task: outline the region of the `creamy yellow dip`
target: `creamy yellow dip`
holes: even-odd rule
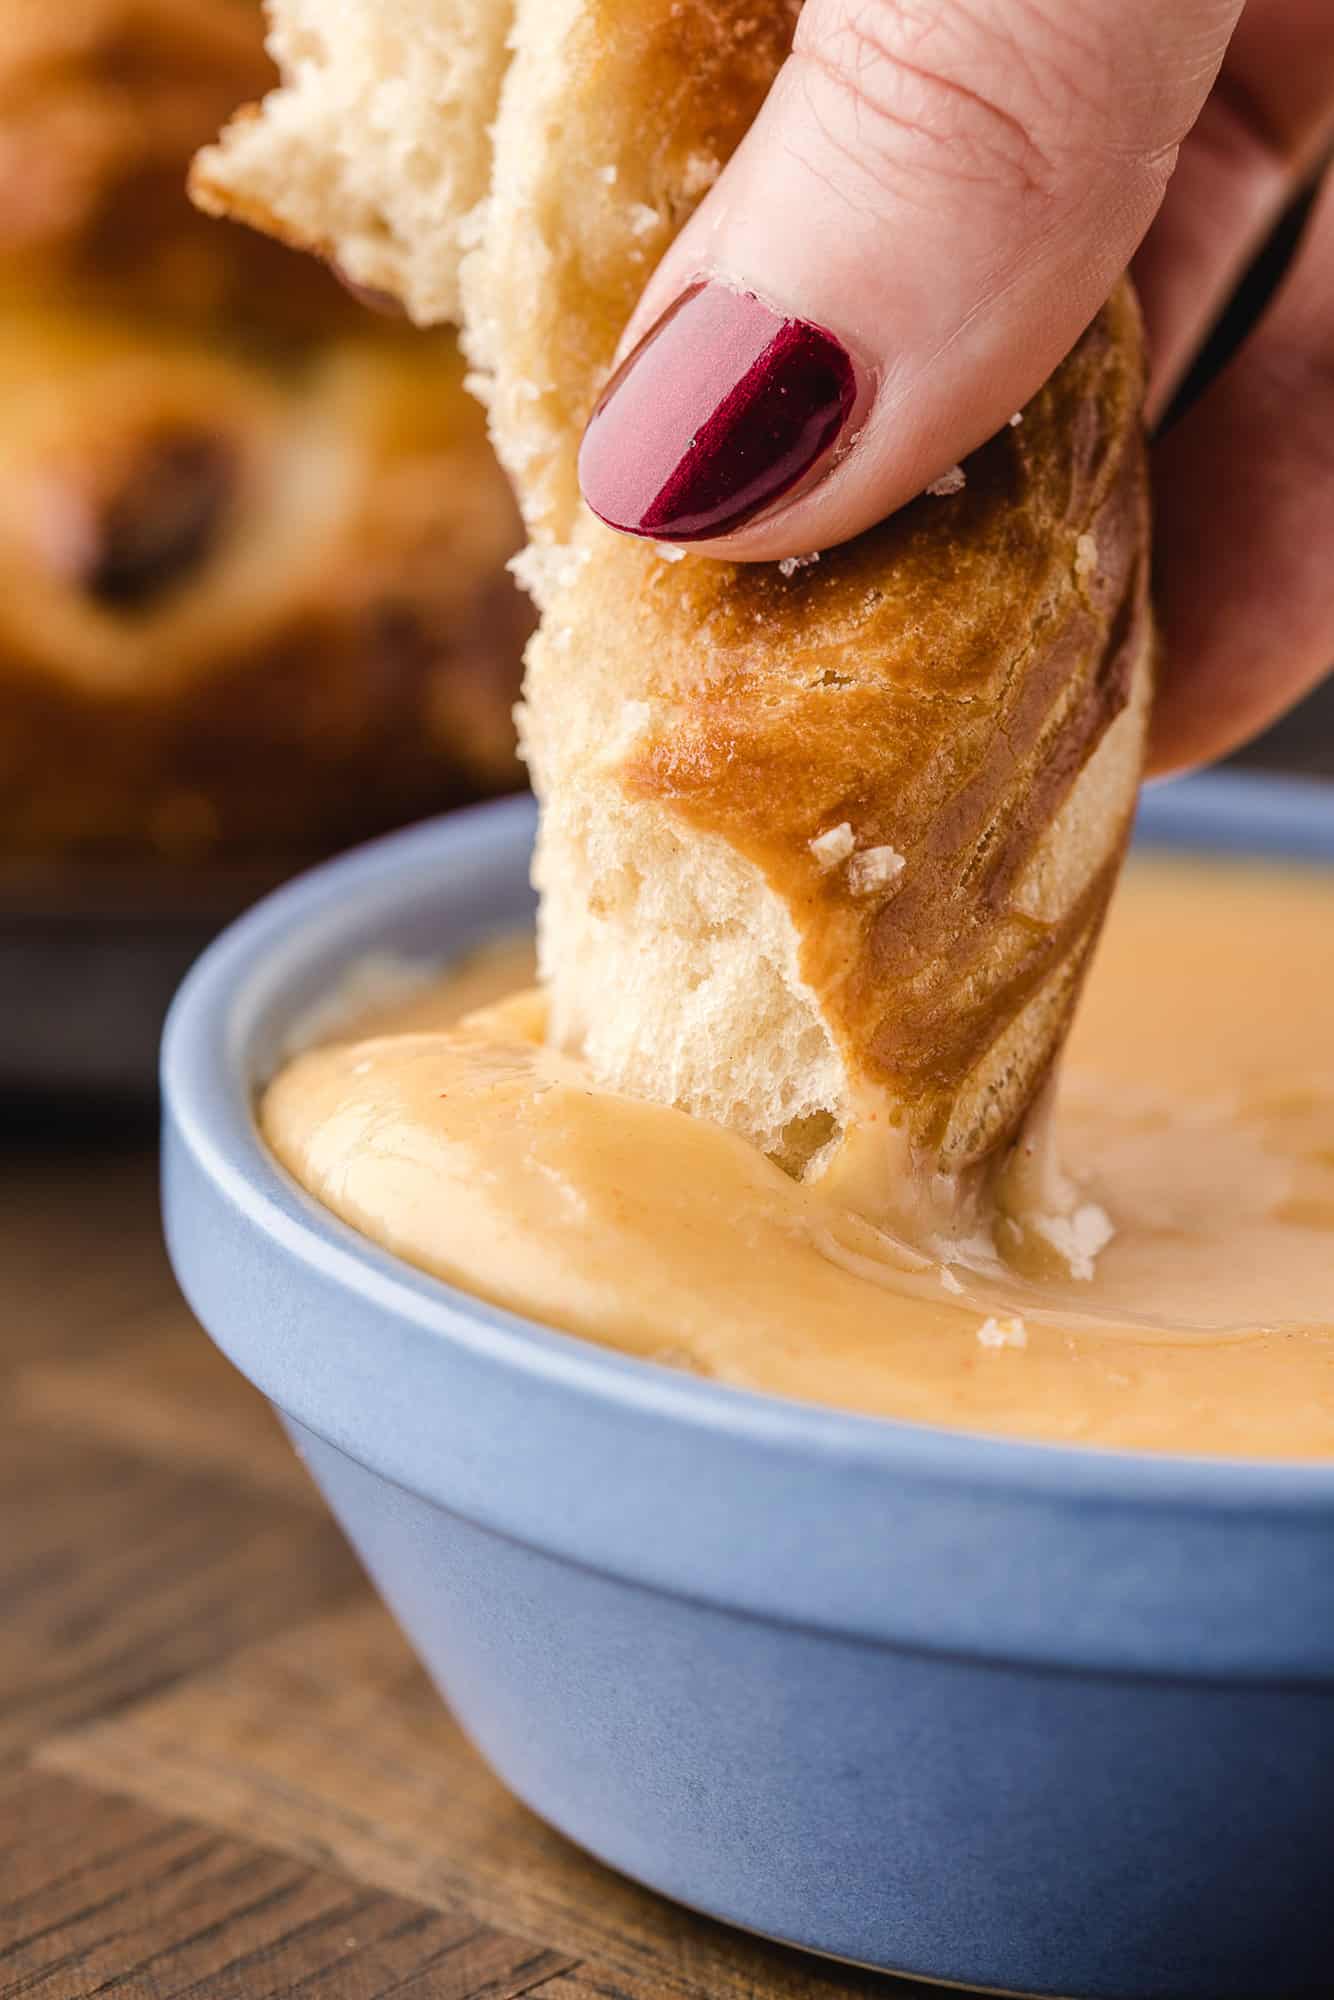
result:
[[[1035,1279],[1017,1275],[983,1238],[907,1247],[787,1175],[735,1136],[678,1112],[598,1090],[577,1061],[541,1047],[542,1002],[526,992],[450,1026],[460,1012],[531,976],[524,951],[504,952],[292,1062],[267,1090],[261,1113],[266,1138],[295,1177],[343,1219],[412,1263],[506,1307],[595,1341],[732,1384],[923,1423],[1083,1444],[1264,1457],[1334,1457],[1334,882],[1317,873],[1240,864],[1148,860],[1128,870],[1066,1060],[1057,1116],[1059,1151],[1079,1191],[1065,1271]]]

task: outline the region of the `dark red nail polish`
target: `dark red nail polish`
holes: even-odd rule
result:
[[[702,540],[735,531],[796,487],[835,445],[858,401],[857,371],[848,350],[824,328],[779,313],[756,296],[714,280],[693,285],[673,304],[617,371],[597,404],[581,445],[579,473],[584,495],[595,513],[618,530],[675,542]]]

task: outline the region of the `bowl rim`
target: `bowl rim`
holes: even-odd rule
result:
[[[510,871],[529,845],[536,815],[532,801],[521,796],[468,809],[383,837],[302,875],[262,900],[207,950],[183,982],[170,1011],[163,1039],[162,1084],[166,1120],[202,1175],[234,1210],[279,1250],[328,1282],[349,1287],[366,1307],[428,1336],[605,1405],[815,1457],[1036,1498],[1052,1494],[1096,1503],[1168,1505],[1228,1512],[1328,1510],[1334,1502],[1334,1461],[1204,1457],[999,1436],[857,1413],[700,1378],[588,1341],[471,1295],[384,1252],[313,1200],[267,1152],[254,1117],[251,1064],[237,1009],[261,978],[277,991],[318,944],[327,949],[369,900],[484,863]],[[1334,862],[1334,784],[1238,773],[1208,773],[1150,788],[1139,825],[1154,847]]]

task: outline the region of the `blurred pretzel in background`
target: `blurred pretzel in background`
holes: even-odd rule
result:
[[[236,103],[273,83],[258,3],[233,0],[0,0],[0,857],[297,860],[441,807],[519,784],[511,717],[529,614],[503,567],[520,534],[449,332],[424,334],[375,319],[312,261],[194,211],[183,190],[189,159]]]

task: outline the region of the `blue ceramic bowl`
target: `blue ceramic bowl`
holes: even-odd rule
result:
[[[728,1389],[598,1349],[467,1297],[379,1252],[309,1200],[265,1154],[251,1107],[291,1021],[363,953],[451,954],[528,915],[529,807],[493,806],[380,842],[281,891],[225,935],[185,982],[165,1037],[165,1205],[171,1253],[188,1298],[220,1346],[276,1405],[338,1518],[456,1714],[503,1779],[541,1816],[611,1865],[698,1910],[825,1954],[974,1987],[1089,1997],[1329,1993],[1334,1979],[1334,1465],[1226,1463],[1027,1445],[863,1418]],[[1143,839],[1334,860],[1334,789],[1209,777],[1149,795]]]

